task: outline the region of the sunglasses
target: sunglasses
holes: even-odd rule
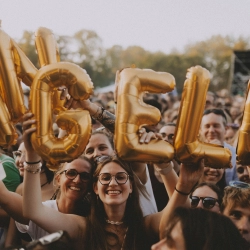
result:
[[[67,169],[69,170],[65,170],[60,173],[60,175],[64,173],[65,173],[65,175],[68,179],[73,180],[78,176],[76,175],[79,175],[82,182],[88,182],[90,179],[90,173],[86,172],[82,172],[80,173],[78,172],[74,169]]]
[[[205,209],[209,209],[213,208],[218,200],[214,198],[210,197],[204,197],[192,196],[190,197],[191,201],[191,206],[192,208],[196,208],[198,205],[200,201],[201,199],[202,201],[203,206]]]
[[[102,185],[109,185],[113,177],[114,177],[117,183],[117,184],[121,185],[125,184],[128,180],[129,176],[127,173],[123,172],[118,172],[117,174],[113,175],[112,175],[109,173],[101,173],[101,174],[97,176],[99,181]]]
[[[229,184],[228,188],[229,187],[233,187],[245,189],[246,188],[250,188],[250,184],[244,182],[238,181],[230,181]]]

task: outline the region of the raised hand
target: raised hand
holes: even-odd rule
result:
[[[36,124],[36,120],[35,119],[31,119],[33,118],[33,114],[31,113],[26,113],[23,117],[23,139],[25,147],[27,152],[26,157],[26,161],[31,162],[36,162],[40,160],[41,160],[40,156],[36,153],[32,145],[31,141],[31,137],[32,133],[36,131],[36,127],[31,125]]]
[[[196,164],[181,164],[180,169],[179,179],[177,185],[176,185],[178,190],[180,190],[186,193],[189,193],[196,183],[198,182],[202,175],[204,171],[204,161],[203,159]]]

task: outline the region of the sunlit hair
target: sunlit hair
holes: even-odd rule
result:
[[[129,165],[125,162],[121,160],[116,157],[111,157],[103,162],[98,164],[96,169],[93,175],[93,186],[97,185],[98,180],[98,176],[102,168],[107,164],[111,162],[116,163],[123,168],[125,172],[129,175],[129,181],[132,186],[132,193],[128,196],[123,220],[124,224],[128,226],[127,236],[124,245],[124,249],[129,249],[133,250],[138,249],[144,249],[145,239],[143,220],[143,217],[140,205],[139,204],[139,197],[137,188],[134,181],[134,175],[132,170]],[[110,247],[106,241],[107,235],[111,235],[118,240],[116,235],[106,231],[105,229],[106,221],[107,216],[102,202],[93,190],[92,193],[91,200],[92,202],[90,218],[91,229],[90,236],[90,245],[87,249],[102,250],[108,250]]]
[[[250,210],[250,188],[240,188],[228,186],[224,189],[224,194],[222,202],[222,206],[221,207],[223,212],[227,207],[230,210],[236,207],[249,208]]]
[[[236,227],[230,219],[226,217],[221,214],[217,213],[207,210],[199,208],[195,209],[180,207],[176,208],[171,216],[165,232],[165,236],[167,241],[171,238],[171,233],[176,224],[179,222],[181,223],[181,229],[183,236],[186,250],[223,250],[221,249],[233,250],[237,249],[246,250],[248,249],[244,240]]]

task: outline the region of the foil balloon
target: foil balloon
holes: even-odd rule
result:
[[[0,83],[1,93],[10,113],[11,121],[14,122],[18,122],[22,117],[26,111],[26,108],[24,104],[23,92],[21,86],[19,78],[24,79],[26,78],[26,73],[22,69],[22,61],[29,63],[26,67],[27,71],[32,71],[32,76],[34,77],[37,70],[25,55],[22,53],[19,54],[20,50],[13,41],[4,31],[0,29],[0,66],[1,64],[0,71]]]
[[[243,114],[243,118],[241,126],[239,130],[239,133],[237,147],[236,151],[237,155],[237,159],[240,164],[245,165],[249,165],[250,163],[250,81],[248,82],[247,95],[244,110]]]
[[[176,153],[176,158],[180,161],[186,164],[197,163],[200,159],[205,159],[205,165],[214,168],[224,168],[231,167],[231,155],[230,150],[219,145],[204,143],[198,140],[198,135],[206,99],[206,94],[210,81],[210,74],[208,70],[199,66],[188,69],[187,80],[185,81],[182,96],[180,109],[174,139],[174,146]]]
[[[132,161],[155,162],[169,162],[174,156],[174,149],[172,145],[165,141],[156,139],[152,140],[147,144],[140,144],[138,132],[139,128],[145,125],[155,125],[160,121],[161,117],[160,111],[156,108],[143,102],[143,92],[156,93],[164,93],[172,91],[175,86],[175,79],[171,74],[163,72],[156,72],[152,70],[144,69],[145,70],[134,68],[126,68],[116,74],[116,97],[117,103],[115,132],[114,139],[118,156],[125,160]]]
[[[73,63],[59,62],[42,67],[38,72],[31,86],[30,101],[30,105],[31,111],[37,121],[36,125],[37,129],[31,136],[32,144],[36,152],[47,162],[50,169],[54,170],[58,168],[58,164],[62,162],[68,162],[78,157],[84,150],[91,134],[91,121],[89,113],[87,111],[77,110],[62,111],[58,116],[57,122],[58,126],[67,131],[68,135],[63,138],[59,138],[55,137],[52,129],[53,117],[53,107],[52,96],[53,90],[63,85],[67,87],[70,95],[77,100],[84,100],[89,98],[93,91],[93,84],[86,71]]]
[[[60,57],[57,43],[53,33],[51,30],[44,27],[39,27],[35,33],[35,42],[36,48],[38,55],[41,68],[42,67],[52,63],[55,63],[60,61]]]
[[[60,62],[60,56],[58,47],[56,39],[53,33],[50,29],[43,27],[39,27],[35,33],[35,43],[38,56],[40,64],[41,67],[45,66],[49,64]],[[52,96],[53,108],[54,113],[57,114],[61,111],[66,110],[64,107],[66,100],[60,100],[61,92],[54,88]]]
[[[0,28],[0,87],[1,101],[0,107],[1,117],[0,128],[1,126],[0,136],[1,138],[0,142],[0,146],[7,147],[16,143],[17,135],[14,128],[14,123],[19,122],[26,111],[24,103],[23,90],[22,91],[20,80],[22,80],[26,85],[30,85],[37,71],[35,67],[26,56],[23,52],[13,40]]]

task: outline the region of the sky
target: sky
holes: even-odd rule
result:
[[[55,35],[61,35],[72,36],[78,31],[82,29],[94,30],[102,40],[104,48],[108,48],[114,45],[120,45],[124,48],[135,45],[141,46],[145,49],[153,52],[160,51],[168,53],[175,49],[180,51],[184,49],[185,45],[208,39],[215,35],[239,37],[239,36],[250,37],[250,0],[171,0],[64,0],[0,0],[0,20],[2,20],[1,28],[14,39],[20,39],[24,30],[35,32],[40,27],[45,27],[51,29]]]

